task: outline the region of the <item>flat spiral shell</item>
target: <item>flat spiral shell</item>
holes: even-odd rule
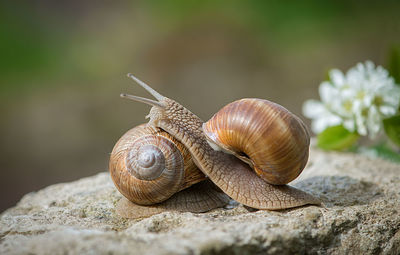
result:
[[[182,169],[182,176],[183,174],[183,158],[178,149],[170,139],[161,136],[147,135],[138,138],[133,141],[133,145],[127,154],[126,159],[126,165],[127,169],[132,175],[141,180],[145,180],[150,181],[160,177],[162,174],[173,175],[173,171],[176,169]],[[180,175],[178,179],[182,178]]]
[[[279,185],[288,183],[297,177],[301,172],[305,166],[308,160],[310,138],[307,129],[301,120],[296,116],[283,107],[267,100],[251,98],[253,99],[242,99],[231,103],[225,106],[218,112],[207,122],[203,124],[203,130],[209,142],[214,148],[219,147],[224,151],[233,154],[253,167],[256,173],[262,178],[269,183]]]
[[[122,136],[115,146],[111,154],[110,163],[110,172],[113,180],[120,193],[134,203],[142,205],[146,205],[158,203],[167,199],[177,192],[193,184],[205,179],[204,175],[199,171],[192,161],[190,155],[183,145],[178,142],[165,132],[161,131],[160,129],[144,125],[140,125],[130,130]]]

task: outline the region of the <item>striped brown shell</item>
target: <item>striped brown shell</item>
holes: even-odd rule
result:
[[[126,132],[119,140],[114,147],[110,157],[109,168],[112,179],[115,185],[122,195],[132,202],[141,205],[147,205],[159,203],[166,200],[179,191],[205,179],[204,175],[195,165],[188,150],[172,136],[158,128],[142,124]]]
[[[218,112],[207,122],[203,124],[203,130],[211,146],[215,149],[219,148],[226,152],[233,154],[253,167],[256,173],[262,178],[269,183],[279,185],[288,183],[297,177],[303,170],[308,160],[310,139],[307,129],[303,122],[296,116],[283,107],[267,100],[253,98],[238,100],[227,105]]]

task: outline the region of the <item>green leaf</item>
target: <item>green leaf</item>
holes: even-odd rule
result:
[[[318,146],[323,149],[328,150],[344,150],[349,148],[358,140],[359,136],[357,133],[353,133],[344,128],[341,124],[337,126],[329,127],[317,136],[318,142]]]
[[[396,84],[400,85],[400,46],[396,47],[393,47],[390,52],[389,54],[388,65],[388,69],[389,73],[394,79],[396,83]]]
[[[400,115],[397,115],[390,118],[384,119],[383,121],[384,129],[386,134],[393,142],[399,146],[400,146]]]

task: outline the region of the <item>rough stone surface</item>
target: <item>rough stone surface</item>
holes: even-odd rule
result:
[[[314,254],[400,254],[400,165],[376,159],[370,159],[360,155],[337,153],[326,153],[312,148],[310,161],[307,167],[294,185],[319,197],[325,203],[325,208],[312,206],[276,212],[251,210],[239,205],[202,214],[167,212],[139,220],[126,220],[115,214],[114,206],[121,196],[114,187],[108,173],[103,173],[73,182],[53,185],[37,192],[27,194],[16,206],[2,213],[0,220],[0,254],[249,254]]]

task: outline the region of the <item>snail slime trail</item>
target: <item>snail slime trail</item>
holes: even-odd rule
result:
[[[174,208],[178,203],[174,202],[174,206],[165,206],[172,201],[189,202],[184,196],[178,199],[175,197],[193,191],[198,193],[217,192],[220,198],[219,203],[201,202],[195,206],[206,204],[215,206],[207,210],[226,205],[228,201],[227,196],[220,196],[220,191],[212,185],[218,186],[226,195],[247,206],[260,209],[277,210],[301,206],[309,204],[320,205],[320,201],[309,194],[286,184],[297,177],[307,164],[310,141],[309,134],[305,125],[299,118],[280,105],[263,99],[247,98],[230,103],[215,114],[209,121],[204,123],[201,119],[177,102],[162,95],[132,75],[127,75],[155,97],[157,101],[121,93],[121,97],[144,103],[152,106],[148,116],[150,120],[147,126],[142,125],[127,132],[116,144],[110,157],[110,172],[117,189],[132,203],[131,210],[137,210],[138,206],[144,210],[153,208],[153,214],[161,208],[167,210],[182,210]],[[151,165],[151,170],[132,170],[132,157],[128,161],[126,156],[136,154],[131,152],[137,142],[151,142],[151,138],[139,139],[137,134],[162,136],[169,140],[168,142],[155,141],[155,147],[167,145],[177,147],[171,150],[159,149],[157,155],[138,157],[148,159],[154,159],[154,165],[148,163],[139,165]],[[155,173],[153,180],[137,180],[136,172],[145,173],[148,179]],[[206,179],[210,184],[195,190],[196,183],[203,183]],[[183,173],[176,173],[171,170],[176,167],[183,169]],[[161,154],[172,158],[157,161]],[[119,206],[125,210],[130,210],[125,206]],[[186,211],[194,211],[184,206]],[[174,156],[177,151],[181,156]],[[119,213],[126,216],[131,214]]]

